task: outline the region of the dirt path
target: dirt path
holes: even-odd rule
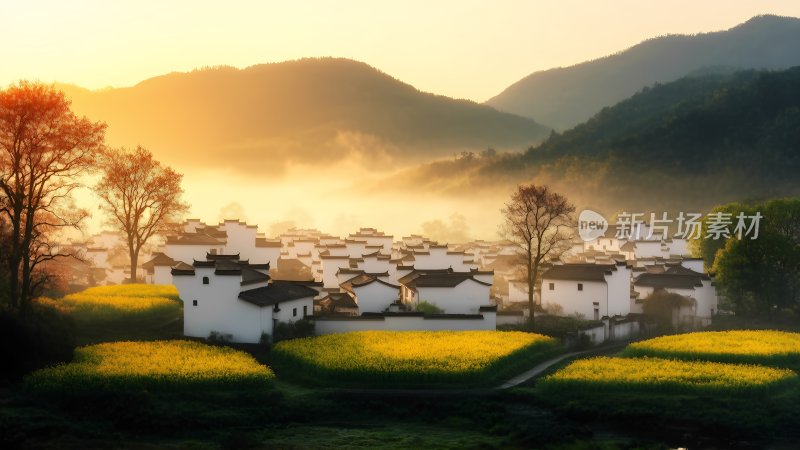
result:
[[[590,349],[563,354],[542,362],[523,373],[511,379],[494,389],[498,390],[502,390],[517,386],[527,381],[540,375],[554,365],[559,363],[564,360],[579,357],[586,357],[613,351],[624,348],[628,342],[619,342]]]

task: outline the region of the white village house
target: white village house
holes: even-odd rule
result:
[[[631,312],[630,291],[631,272],[624,261],[611,264],[582,264],[578,263],[555,265],[546,270],[542,275],[541,301],[544,305],[550,303],[560,305],[565,315],[579,315],[587,319],[598,320],[603,317],[620,316],[626,316]]]
[[[272,281],[268,275],[269,264],[252,264],[246,261],[240,261],[238,255],[207,255],[208,260],[194,261],[192,265],[181,263],[172,268],[173,283],[177,287],[184,302],[184,335],[207,338],[214,332],[234,342],[256,343],[262,339],[262,335],[272,335],[275,325],[279,322],[290,323],[313,314],[313,299],[319,292],[304,283],[288,281]]]

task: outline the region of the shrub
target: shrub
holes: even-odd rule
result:
[[[212,344],[223,345],[231,342],[233,338],[232,334],[223,333],[216,331],[211,331],[207,337],[207,341]]]
[[[4,369],[0,373],[0,378],[7,380],[16,380],[33,370],[57,363],[71,360],[75,343],[75,328],[74,323],[71,319],[50,306],[34,303],[26,316],[20,316],[18,312],[6,309],[0,309],[0,357],[3,362]]]
[[[273,332],[273,343],[277,343],[282,341],[294,339],[310,337],[314,335],[315,326],[313,321],[302,319],[294,322],[278,322],[275,326]]]
[[[444,312],[441,308],[434,304],[426,301],[422,301],[416,305],[416,311],[422,312],[428,314],[440,314]]]

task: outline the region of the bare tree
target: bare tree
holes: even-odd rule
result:
[[[155,235],[173,230],[180,218],[190,207],[180,199],[183,192],[181,185],[182,175],[157,161],[147,149],[140,146],[131,152],[123,149],[108,151],[102,165],[103,177],[96,186],[96,193],[102,201],[100,207],[109,217],[109,224],[125,235],[131,266],[131,281],[136,282],[138,259],[140,251],[147,241]]]
[[[520,185],[502,210],[505,221],[503,228],[503,235],[519,247],[526,269],[526,279],[528,288],[529,318],[530,324],[534,323],[534,292],[542,264],[548,260],[557,258],[568,248],[572,235],[572,218],[575,208],[564,196],[550,190],[548,186]]]
[[[71,193],[80,186],[80,177],[93,168],[97,156],[103,149],[105,124],[78,117],[70,110],[70,101],[59,91],[50,86],[23,81],[0,92],[0,198],[0,214],[6,218],[10,227],[9,252],[2,257],[7,267],[8,301],[13,308],[26,311],[43,277],[36,276],[44,264],[56,258],[71,255],[60,251],[52,242],[52,235],[66,228],[78,228],[88,213],[73,206]]]

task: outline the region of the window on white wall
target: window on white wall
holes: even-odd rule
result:
[[[193,306],[198,306],[198,300],[193,300],[192,303]]]
[[[205,276],[204,276],[202,280],[202,281],[204,285],[208,285],[210,282],[209,277]]]
[[[577,286],[577,290],[579,291],[583,291],[583,285],[582,283],[578,283]]]
[[[307,315],[307,305],[304,305],[303,308],[303,316],[306,317]]]
[[[293,308],[293,317],[296,317],[297,315],[297,308]]]
[[[554,289],[554,283],[549,283],[549,290],[553,291]]]

